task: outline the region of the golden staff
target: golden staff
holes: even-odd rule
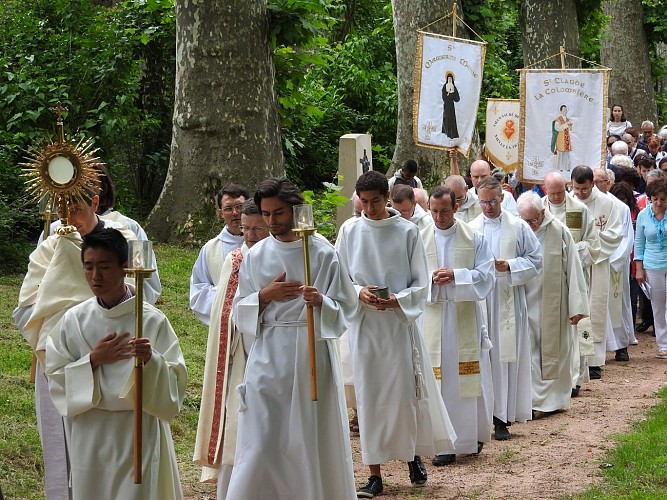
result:
[[[143,240],[128,241],[128,263],[129,267],[124,269],[126,275],[135,279],[135,340],[143,337],[143,290],[144,280],[150,277],[155,270],[150,267],[152,259],[152,242]],[[137,355],[134,366],[134,407],[134,484],[142,484],[142,435],[143,395],[143,361]]]
[[[309,237],[314,234],[315,230],[312,208],[311,204],[293,205],[293,214],[294,220],[293,231],[301,237],[302,243],[304,263],[304,276],[305,286],[311,286],[310,262],[309,247]],[[307,324],[308,346],[310,369],[311,401],[318,401],[317,388],[316,365],[316,355],[314,329],[313,305],[307,305]]]

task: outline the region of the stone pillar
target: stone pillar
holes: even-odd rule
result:
[[[340,194],[349,198],[352,196],[357,178],[364,172],[368,170],[373,170],[372,162],[371,137],[369,134],[347,134],[340,137],[339,144],[339,166],[338,175],[342,177],[338,184],[342,187]],[[338,207],[336,216],[337,230],[339,229],[342,223],[353,215],[353,206],[350,200],[344,205]]]

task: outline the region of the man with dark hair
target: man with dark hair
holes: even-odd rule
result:
[[[75,227],[77,231],[62,235],[50,235],[31,254],[27,272],[20,290],[18,306],[13,313],[13,319],[25,339],[30,343],[38,361],[35,380],[36,411],[44,461],[46,494],[49,499],[69,498],[67,450],[62,418],[54,406],[48,392],[47,381],[44,373],[46,338],[57,325],[67,310],[91,297],[92,293],[87,283],[81,266],[80,251],[82,237],[107,227],[116,227],[115,223],[98,217],[99,195],[87,192],[81,201],[68,204],[68,224]],[[135,239],[134,235],[125,228],[119,228],[127,239]]]
[[[415,190],[409,186],[400,184],[394,186],[391,191],[391,206],[399,212],[402,217],[416,224],[421,232],[425,230],[432,231],[433,221],[429,213],[420,206],[417,202]]]
[[[341,228],[336,243],[342,262],[354,284],[358,297],[357,312],[348,330],[355,386],[363,463],[370,467],[369,482],[356,493],[358,497],[371,498],[382,493],[381,464],[392,459],[408,461],[410,480],[413,485],[424,485],[427,480],[426,470],[419,455],[432,455],[438,451],[452,449],[455,435],[437,388],[432,368],[428,360],[416,322],[424,310],[428,281],[425,250],[416,225],[402,218],[395,209],[387,207],[389,193],[388,180],[377,171],[367,171],[356,182],[356,190],[363,207],[362,217],[356,222]],[[387,272],[387,261],[378,255],[391,256],[391,266],[397,272]]]
[[[237,389],[240,398],[236,452],[227,497],[236,500],[268,498],[279,500],[332,498],[349,500],[354,497],[353,467],[345,409],[344,393],[333,341],[341,335],[356,307],[355,291],[330,242],[316,234],[309,237],[309,245],[312,286],[305,286],[302,241],[293,230],[293,205],[303,204],[303,197],[297,187],[286,179],[269,179],[260,184],[254,199],[271,234],[257,244],[246,254],[240,267],[238,289],[232,306],[236,327],[244,337],[255,338],[248,358],[244,381]],[[310,401],[309,358],[307,336],[307,306],[313,307],[318,402]]]
[[[200,321],[208,326],[210,322],[210,316],[211,306],[216,293],[222,266],[227,255],[233,250],[240,247],[243,242],[243,236],[240,228],[241,222],[241,208],[243,204],[250,196],[245,187],[232,183],[222,188],[215,196],[216,212],[225,221],[225,225],[220,233],[214,238],[208,241],[202,248],[193,267],[190,283],[190,292],[189,297],[190,307]]]
[[[605,363],[607,342],[614,338],[611,318],[610,305],[611,282],[610,259],[623,240],[624,236],[622,214],[615,202],[610,196],[603,193],[594,185],[594,172],[589,166],[576,166],[571,173],[572,185],[574,195],[587,206],[593,217],[594,223],[597,229],[600,243],[600,251],[593,257],[594,261],[591,267],[590,292],[590,318],[595,354],[588,359],[590,379],[600,379],[602,374],[602,367]]]
[[[502,208],[503,193],[500,182],[491,175],[478,182],[477,193],[483,213],[470,223],[471,227],[483,235],[495,257],[496,280],[493,292],[486,298],[487,318],[490,338],[494,348],[490,351],[494,396],[494,408],[493,415],[495,440],[508,440],[511,436],[507,428],[512,422],[524,422],[532,418],[530,342],[525,284],[540,275],[542,268],[542,256],[539,242],[527,224]]]
[[[415,160],[409,159],[404,162],[401,168],[395,172],[394,176],[391,177],[388,182],[389,190],[391,190],[395,184],[403,184],[415,188],[423,188],[422,181],[417,177],[418,169],[418,165]]]
[[[422,329],[426,349],[440,383],[440,390],[456,433],[454,454],[440,450],[431,462],[438,467],[456,462],[456,454],[477,454],[482,451],[483,444],[491,439],[493,396],[489,351],[491,347],[480,302],[492,291],[495,280],[494,257],[482,235],[477,233],[466,223],[454,218],[458,207],[454,190],[437,185],[430,193],[429,208],[434,224],[430,238],[423,237],[427,255],[428,271],[431,279]]]
[[[244,238],[244,245],[228,254],[223,265],[218,288],[212,305],[209,329],[200,412],[195,446],[194,461],[203,466],[201,482],[210,482],[217,481],[217,498],[225,499],[233,465],[237,431],[239,398],[234,390],[236,386],[242,383],[246,357],[252,345],[252,337],[243,338],[235,326],[232,311],[232,301],[238,287],[240,264],[250,248],[269,235],[268,228],[252,198],[244,202],[241,213],[241,227]]]
[[[49,382],[49,392],[57,409],[64,418],[71,471],[71,492],[73,500],[95,498],[102,492],[126,499],[183,499],[169,423],[180,411],[187,383],[185,363],[177,338],[166,317],[149,303],[143,303],[143,337],[135,339],[135,304],[134,289],[124,283],[124,269],[127,265],[127,242],[121,233],[114,229],[102,229],[85,235],[81,250],[85,278],[94,296],[66,312],[59,327],[53,330],[46,343],[46,372]],[[142,484],[135,484],[133,478],[133,436],[134,406],[134,357],[143,360],[143,423]]]

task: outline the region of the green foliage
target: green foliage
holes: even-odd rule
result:
[[[306,204],[313,204],[313,213],[318,233],[333,242],[336,235],[336,208],[343,205],[350,199],[340,194],[341,187],[335,184],[328,182],[323,183],[325,189],[316,193],[311,190],[304,191],[303,194]]]

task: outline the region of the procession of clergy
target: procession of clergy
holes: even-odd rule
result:
[[[592,169],[583,165],[572,170],[571,193],[557,171],[545,177],[546,197],[528,191],[515,200],[494,176],[487,161],[477,159],[470,168],[473,190],[456,174],[426,194],[416,176],[416,163],[408,162],[388,181],[384,174],[368,170],[355,181],[354,216],[341,225],[334,246],[316,233],[310,237],[311,286],[305,286],[302,241],[293,230],[292,207],[305,203],[300,190],[287,179],[268,179],[252,195],[237,183],[226,186],[216,196],[216,208],[226,224],[219,235],[203,246],[192,271],[189,306],[209,328],[201,407],[193,460],[202,466],[202,481],[217,482],[217,499],[331,499],[372,498],[383,493],[381,465],[390,460],[405,461],[412,486],[425,485],[428,473],[420,456],[429,456],[436,467],[454,463],[458,454],[479,454],[490,439],[508,440],[510,424],[566,409],[583,384],[600,376],[607,351],[623,352],[634,339],[627,283],[634,237],[628,206],[595,188]],[[74,233],[46,238],[33,253],[13,318],[39,358],[36,393],[48,499],[118,498],[161,499],[183,498],[169,425],[182,406],[187,380],[183,355],[169,320],[152,305],[144,303],[145,339],[133,340],[134,287],[122,276],[124,239],[147,239],[137,223],[101,205],[102,195],[92,195],[70,212]],[[142,485],[132,482],[132,405],[134,356],[144,360],[144,440]],[[347,408],[358,423],[362,462],[370,468],[368,480],[355,487]],[[318,401],[311,401],[307,309],[313,309]],[[161,292],[158,274],[144,284],[146,301],[153,304]]]

